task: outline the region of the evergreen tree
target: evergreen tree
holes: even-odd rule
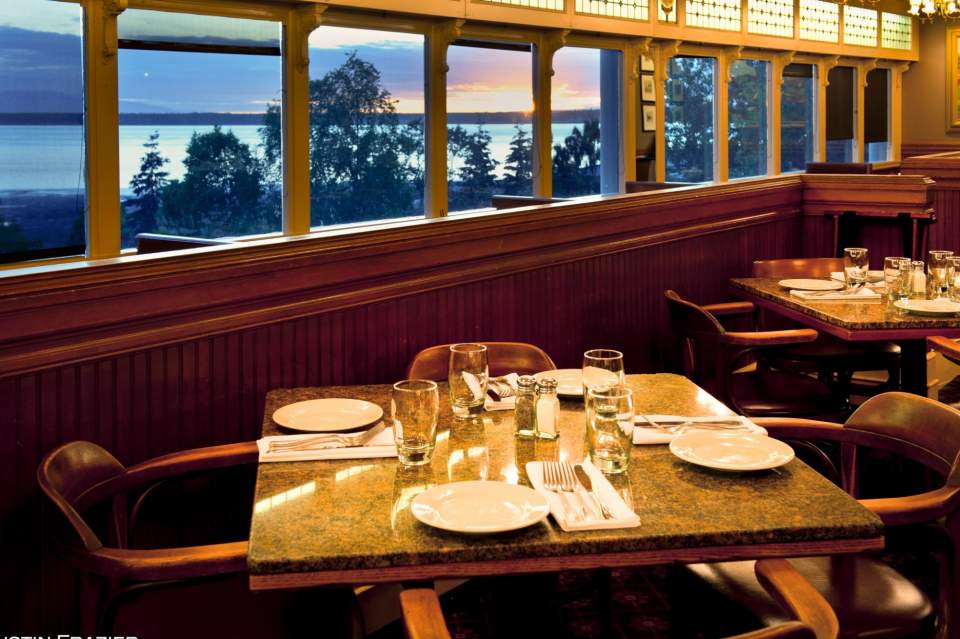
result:
[[[518,125],[515,125],[515,132],[510,144],[510,149],[505,162],[505,174],[503,180],[505,194],[529,194],[532,189],[532,141],[526,130]]]
[[[575,127],[569,136],[564,139],[563,143],[554,145],[553,172],[553,193],[559,197],[566,197],[600,193],[599,160],[600,129],[598,120],[590,120],[584,123],[582,132],[579,127]]]
[[[473,208],[486,207],[490,205],[490,196],[496,192],[496,177],[495,170],[499,162],[493,159],[490,147],[492,136],[480,126],[476,132],[469,133],[459,125],[448,131],[448,154],[451,166],[457,161],[459,166],[451,172],[454,179],[451,185],[449,206],[450,210],[461,210]]]
[[[151,231],[157,228],[157,219],[160,209],[163,189],[167,186],[169,173],[163,170],[164,165],[169,163],[168,159],[162,156],[159,150],[159,131],[154,131],[143,145],[146,151],[141,159],[139,172],[131,179],[130,186],[136,197],[125,203],[123,219],[123,246],[129,246],[138,233]]]

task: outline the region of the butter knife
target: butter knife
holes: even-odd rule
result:
[[[581,464],[577,464],[574,468],[575,474],[580,483],[592,498],[599,508],[605,520],[606,519],[613,519],[614,517],[607,506],[600,500],[594,492],[592,486],[592,481],[587,473],[583,468]]]

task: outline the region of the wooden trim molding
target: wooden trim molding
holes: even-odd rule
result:
[[[935,181],[937,189],[960,189],[960,148],[956,148],[950,151],[921,156],[914,156],[906,158],[901,162],[901,174],[906,175],[927,175]]]
[[[934,181],[925,175],[845,174],[802,174],[804,213],[811,214],[835,213],[849,211],[869,213],[875,216],[895,216],[901,213],[908,213],[914,217],[929,217],[932,211]]]

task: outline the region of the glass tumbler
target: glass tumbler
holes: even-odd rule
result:
[[[847,288],[861,288],[866,282],[869,265],[868,249],[859,247],[844,248],[844,275]]]
[[[960,257],[950,257],[949,260],[950,264],[949,279],[949,296],[952,301],[960,302]]]
[[[439,397],[437,383],[427,380],[405,380],[394,383],[391,402],[391,414],[399,460],[403,466],[418,466],[430,463],[436,443],[439,408]]]
[[[900,263],[899,268],[900,274],[897,281],[896,298],[897,301],[905,301],[911,298],[914,286],[914,272],[913,261],[906,259]]]
[[[887,300],[891,302],[899,299],[899,291],[901,272],[901,265],[904,261],[909,265],[910,261],[909,258],[901,257],[886,257],[884,260],[884,281],[886,292]]]
[[[587,396],[587,412],[589,416],[587,427],[589,455],[593,464],[603,472],[609,474],[618,474],[627,470],[632,444],[634,409],[632,392],[626,385],[615,386],[589,390]]]
[[[593,349],[585,352],[583,359],[582,377],[584,390],[584,399],[586,402],[588,390],[595,388],[605,388],[624,384],[624,369],[623,354],[619,351],[608,349]]]
[[[482,412],[487,389],[489,373],[487,353],[487,348],[484,344],[464,343],[450,345],[450,353],[448,379],[451,404],[454,417],[464,419],[474,417]]]
[[[947,296],[949,291],[950,267],[950,258],[953,257],[953,251],[939,250],[932,250],[928,252],[926,290],[928,299],[936,299]]]

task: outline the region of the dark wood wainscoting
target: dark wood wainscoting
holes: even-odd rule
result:
[[[932,190],[934,207],[937,215],[937,223],[930,227],[929,248],[951,250],[960,254],[960,153],[955,145],[953,152],[939,152],[934,154],[907,158],[902,162],[901,171],[904,175],[923,175],[932,178],[935,183]]]

